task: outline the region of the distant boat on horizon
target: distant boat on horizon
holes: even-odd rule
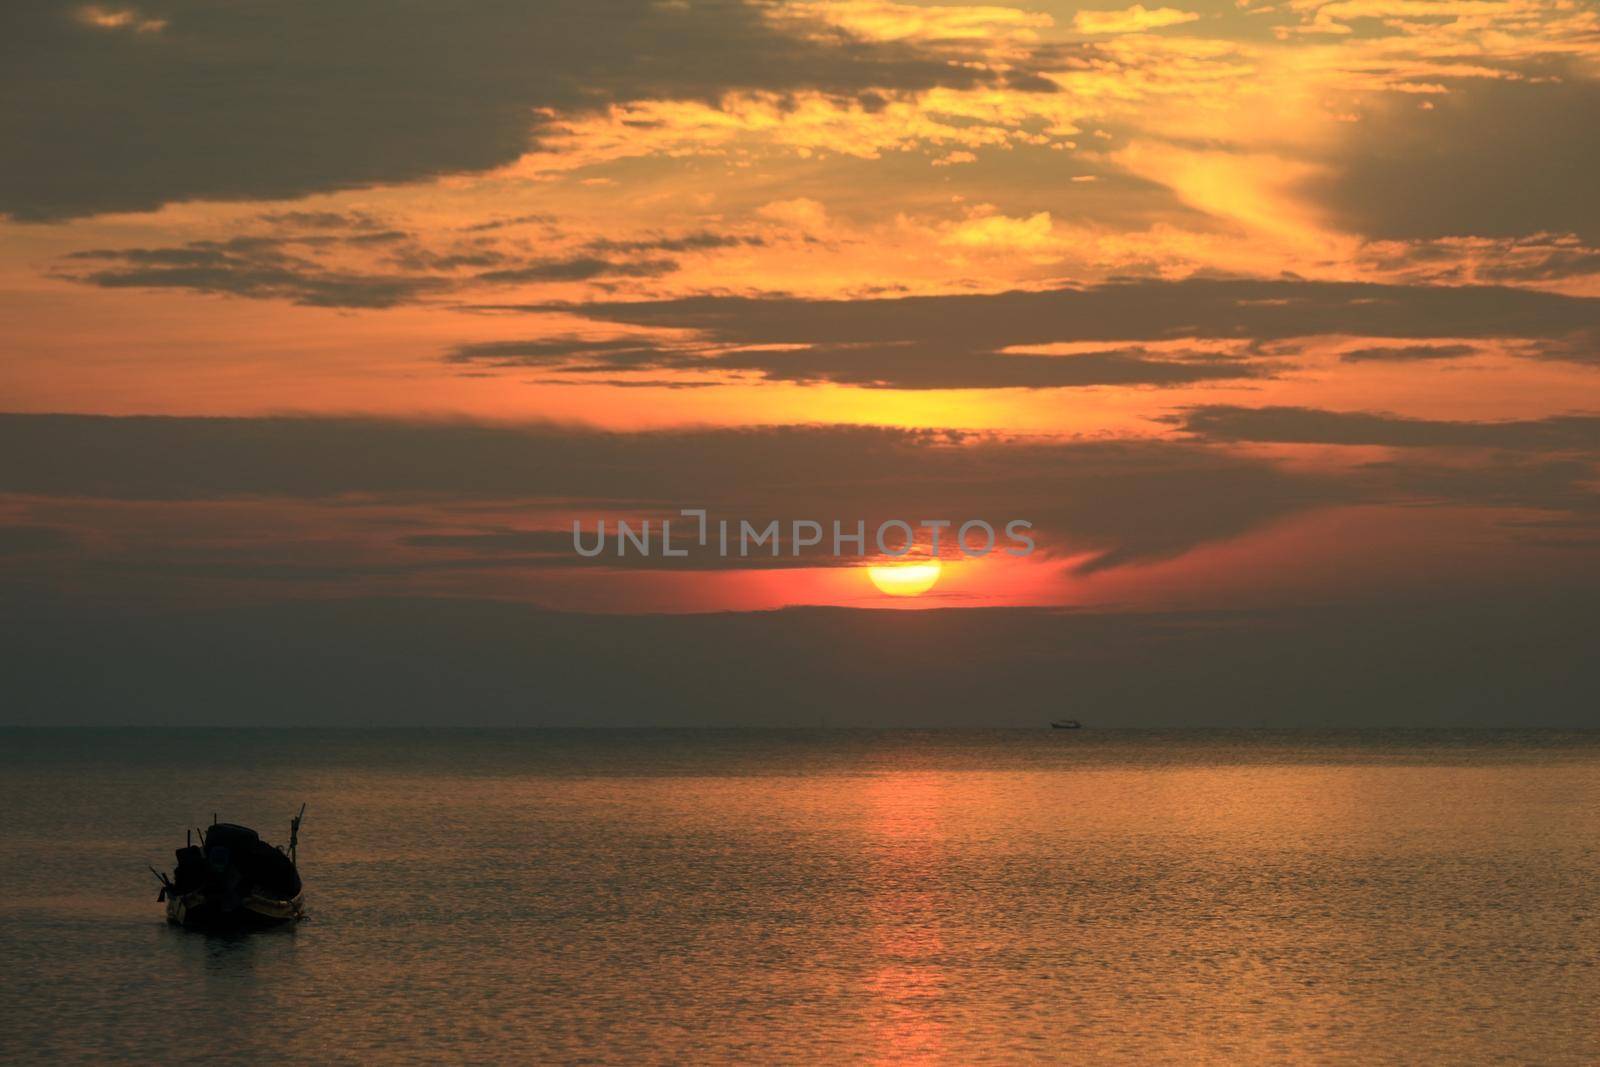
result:
[[[1050,722],[1051,729],[1082,729],[1082,723],[1075,719],[1057,719]]]

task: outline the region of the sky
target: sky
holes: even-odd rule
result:
[[[252,0],[85,4],[14,0],[0,19],[0,577],[15,722],[485,721],[499,723],[1024,724],[1060,713],[1111,724],[1591,724],[1600,678],[1589,608],[1600,588],[1600,6],[1580,0],[1334,0],[978,5],[850,0],[479,0]],[[1035,551],[971,558],[921,529],[907,558],[839,554],[784,538],[775,557],[579,555],[571,525],[676,520],[685,507],[736,522],[1027,521]]]

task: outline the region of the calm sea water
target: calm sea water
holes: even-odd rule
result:
[[[1600,1054],[1600,734],[1312,734],[1084,732],[0,732],[0,1058],[163,1061],[279,1057],[309,1061],[736,1062],[1597,1062]],[[309,804],[300,852],[311,917],[293,929],[222,939],[167,928],[146,863],[168,868],[184,829],[217,813],[281,841],[300,802]]]

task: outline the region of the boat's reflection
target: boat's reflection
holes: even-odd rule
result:
[[[238,995],[259,996],[263,986],[280,973],[293,974],[299,934],[299,924],[288,924],[267,929],[206,932],[189,930],[162,922],[160,929],[176,958],[173,965],[183,973],[201,976],[209,991],[226,993],[229,987],[236,987]]]

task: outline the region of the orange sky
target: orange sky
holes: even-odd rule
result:
[[[14,578],[81,595],[201,597],[403,592],[508,597],[559,608],[613,611],[757,609],[788,605],[1200,607],[1376,596],[1408,583],[1470,588],[1595,577],[1600,397],[1600,217],[1594,198],[1600,7],[1576,0],[1306,0],[1115,7],[887,2],[583,5],[397,15],[378,3],[230,8],[175,2],[45,7],[14,15],[38,54],[4,73],[14,174],[0,181],[0,389],[13,468],[0,488],[0,524],[21,548],[0,555]],[[509,551],[507,535],[562,531],[571,517],[655,514],[709,503],[724,514],[851,520],[903,502],[958,521],[982,513],[1038,522],[1041,552],[1026,561],[951,562],[923,597],[888,599],[858,567],[584,567],[548,543]],[[306,487],[215,440],[216,424],[183,422],[158,446],[131,424],[64,429],[23,415],[233,417],[271,429],[265,454],[304,465],[317,420],[358,417],[456,449],[478,423],[514,436],[571,478],[406,480],[407,464],[379,442],[367,467],[340,456],[326,482]],[[968,434],[957,447],[918,437],[855,458],[826,434],[860,425]],[[139,489],[93,469],[111,453],[182,469]],[[50,440],[50,463],[19,460]]]

